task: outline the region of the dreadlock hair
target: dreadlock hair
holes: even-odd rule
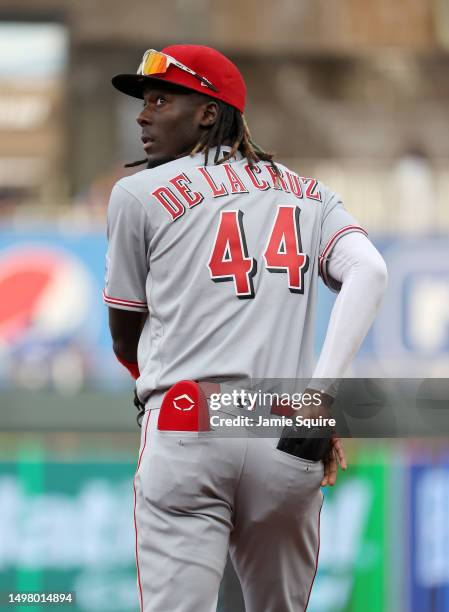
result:
[[[202,152],[205,154],[205,164],[208,165],[210,150],[216,147],[214,158],[214,165],[222,164],[234,156],[238,150],[247,160],[251,169],[258,161],[268,161],[275,172],[277,184],[281,175],[280,171],[273,159],[275,154],[265,151],[254,142],[244,115],[234,107],[220,100],[208,97],[217,104],[218,108],[217,118],[214,124],[203,133],[199,141],[191,151],[191,155]],[[229,152],[224,152],[220,160],[221,147],[226,143],[230,143],[231,148]],[[147,159],[127,164],[124,167],[133,167],[147,163]]]
[[[265,151],[256,144],[252,138],[248,125],[244,116],[241,112],[232,106],[219,100],[214,100],[218,107],[218,113],[217,118],[213,126],[204,132],[199,141],[191,152],[191,156],[202,151],[205,155],[205,163],[208,164],[210,149],[216,147],[214,158],[214,165],[222,164],[234,156],[238,150],[247,160],[251,168],[259,161],[269,161],[277,176],[281,175],[273,159],[274,155]],[[231,149],[229,152],[223,152],[222,158],[220,159],[221,148],[226,142],[230,143]]]

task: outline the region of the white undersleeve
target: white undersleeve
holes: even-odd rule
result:
[[[332,251],[327,267],[327,274],[343,284],[333,307],[324,343],[312,379],[337,379],[342,378],[371,326],[381,303],[387,284],[387,272],[384,260],[368,238],[363,233],[350,233],[339,239]],[[313,388],[318,388],[313,382],[309,385]],[[332,395],[331,386],[327,391]]]

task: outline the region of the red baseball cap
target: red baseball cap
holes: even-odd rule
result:
[[[233,106],[243,113],[246,99],[246,88],[244,80],[240,72],[233,62],[216,50],[207,46],[195,45],[173,45],[165,47],[161,52],[150,50],[145,54],[137,74],[120,74],[112,77],[112,83],[115,88],[128,95],[142,99],[144,87],[152,81],[164,81],[199,92],[222,101]],[[148,63],[149,54],[151,54],[151,76],[145,72],[145,67]]]

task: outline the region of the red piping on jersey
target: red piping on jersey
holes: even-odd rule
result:
[[[135,481],[141,462],[144,451],[146,446],[148,424],[150,419],[151,411],[152,410],[148,410],[148,415],[146,424],[145,428],[144,443],[139,457],[136,471],[133,482],[134,496],[134,516],[135,538],[135,554],[136,558],[137,578],[139,590],[140,602],[140,608],[141,612],[143,612],[143,596],[140,575],[140,570],[138,556],[138,533],[136,515],[136,510],[137,498]]]
[[[323,267],[325,257],[331,248],[334,242],[345,233],[354,231],[364,233],[367,237],[368,235],[367,231],[363,228],[359,226],[354,225],[350,225],[344,227],[339,230],[330,238],[325,247],[322,253],[319,257],[319,271],[321,278],[325,279]]]
[[[320,519],[322,507],[324,502],[324,497],[321,505],[318,516],[318,524],[317,528],[318,538],[318,544],[315,565],[315,569],[309,590],[309,591],[306,603],[304,610],[304,612],[306,612],[308,605],[312,589],[316,575],[318,566],[318,562],[320,547]]]
[[[147,302],[145,302],[126,300],[118,298],[114,298],[110,296],[107,295],[103,289],[103,298],[105,302],[114,304],[131,306],[138,307],[145,307],[147,310]]]

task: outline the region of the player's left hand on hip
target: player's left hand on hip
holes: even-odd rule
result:
[[[333,436],[330,441],[330,446],[328,454],[324,459],[324,476],[320,486],[334,486],[337,479],[338,465],[339,463],[342,470],[347,470],[347,464],[343,444],[341,439],[336,436]]]

